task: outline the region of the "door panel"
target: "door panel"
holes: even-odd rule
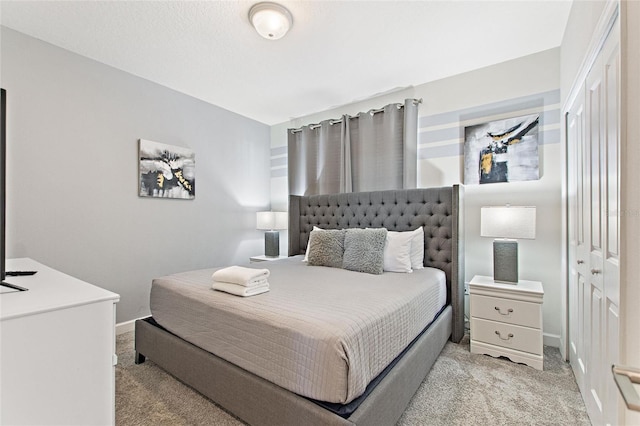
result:
[[[589,196],[588,201],[590,208],[589,259],[590,282],[602,292],[602,261],[603,257],[602,238],[602,181],[603,177],[602,168],[603,158],[604,126],[602,114],[602,72],[591,72],[587,80],[587,126],[588,132],[586,139],[588,146],[588,170],[586,183],[589,189]],[[594,71],[600,71],[599,67]]]
[[[567,229],[568,236],[569,308],[569,360],[579,388],[583,390],[584,386],[585,367],[583,346],[584,342],[584,281],[582,277],[586,268],[587,252],[585,245],[584,218],[584,187],[582,183],[585,177],[584,166],[584,106],[585,96],[583,88],[576,98],[573,105],[567,113],[566,121],[567,131],[567,210],[569,217]]]
[[[605,126],[602,165],[603,163],[603,200],[606,206],[603,224],[604,239],[603,264],[603,285],[606,310],[604,314],[603,323],[604,339],[602,351],[603,355],[602,368],[607,372],[602,379],[602,389],[607,398],[603,403],[603,424],[618,425],[622,406],[617,387],[609,370],[611,365],[620,363],[619,354],[619,326],[620,322],[619,313],[620,284],[619,275],[620,235],[619,221],[620,213],[620,180],[619,176],[620,150],[619,96],[620,92],[619,84],[620,68],[619,43],[608,42],[602,54],[606,60],[604,64],[604,83],[605,87],[604,114]]]
[[[568,211],[569,219],[568,230],[569,314],[569,357],[579,388],[584,391],[584,379],[586,371],[586,363],[584,345],[586,339],[585,332],[585,295],[585,281],[584,277],[588,267],[588,249],[585,235],[589,234],[588,221],[589,211],[585,208],[584,200],[588,198],[588,190],[584,184],[586,180],[587,160],[585,146],[585,91],[583,87],[566,116],[567,134]]]
[[[606,236],[604,258],[604,285],[606,298],[614,305],[619,306],[619,269],[620,235],[619,223],[620,207],[619,194],[620,190],[619,165],[620,160],[619,119],[619,49],[617,43],[611,52],[604,52],[609,54],[605,66],[605,82],[606,86],[605,109],[606,130],[605,135],[604,168],[603,172],[605,184],[603,188],[603,199],[606,204],[605,225],[605,232]]]
[[[606,331],[605,357],[603,365],[608,366],[619,364],[619,326],[620,320],[617,304],[609,303],[607,308],[605,329]],[[603,391],[606,399],[603,405],[603,419],[605,424],[614,425],[618,425],[623,406],[620,400],[618,390],[611,373],[607,369],[604,378]]]
[[[586,380],[589,390],[589,397],[585,402],[590,410],[589,414],[593,424],[602,424],[602,380],[606,371],[601,368],[602,364],[602,350],[603,346],[602,339],[602,318],[603,296],[599,288],[595,286],[591,286],[590,303],[590,337],[588,362],[589,368]]]

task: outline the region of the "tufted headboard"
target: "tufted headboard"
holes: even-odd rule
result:
[[[464,333],[464,279],[463,196],[464,190],[459,184],[448,187],[333,194],[328,195],[300,196],[290,195],[289,206],[289,256],[304,254],[310,233],[314,225],[326,229],[363,228],[370,227],[374,228],[383,227],[391,231],[409,231],[424,225],[425,241],[425,266],[435,267],[444,271],[447,279],[448,296],[446,301],[453,306],[453,326],[452,341],[459,342]]]

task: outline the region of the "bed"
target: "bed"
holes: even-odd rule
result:
[[[450,187],[310,196],[291,196],[289,210],[289,259],[269,263],[271,288],[268,298],[282,306],[283,320],[268,313],[260,296],[245,298],[217,296],[210,288],[211,270],[192,271],[154,280],[151,297],[154,317],[136,321],[136,363],[148,357],[161,367],[249,424],[262,425],[310,425],[395,424],[449,338],[458,343],[464,334],[462,229],[463,191],[459,185]],[[385,273],[380,276],[305,264],[302,260],[313,226],[325,229],[385,228],[391,231],[408,231],[424,227],[424,269],[410,274]],[[375,331],[393,325],[396,329],[386,332],[398,337],[391,341],[376,337],[369,344],[354,340],[349,330],[362,327],[364,316],[379,322],[363,327]],[[343,355],[323,355],[310,365],[297,364],[298,360],[315,354],[320,346],[339,347]],[[310,271],[318,281],[309,284],[303,301],[296,302],[292,295],[303,287],[300,275]],[[443,293],[422,288],[419,284],[428,276],[441,277]],[[384,294],[385,280],[400,280],[400,274],[408,295],[394,291]],[[332,283],[342,295],[352,292],[352,296],[337,297],[325,295],[331,285],[321,283]],[[378,304],[387,299],[402,309],[387,314],[387,307]],[[280,361],[280,352],[291,352],[293,347],[297,351],[290,360]],[[329,343],[319,340],[318,335],[328,335],[339,340]],[[350,299],[364,299],[364,306],[353,308]],[[333,304],[333,317],[320,316],[316,311],[330,311]],[[252,315],[262,319],[257,324],[247,322]],[[266,323],[276,328],[275,332],[261,329]],[[344,371],[340,367],[341,358],[347,359]],[[241,348],[235,354],[226,350],[231,347]],[[406,321],[407,317],[420,318],[421,322]],[[276,335],[272,340],[263,340],[265,335]],[[301,333],[303,323],[312,325]]]

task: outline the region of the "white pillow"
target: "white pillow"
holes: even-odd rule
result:
[[[304,262],[308,262],[309,246],[309,244],[311,240],[310,235],[309,236],[308,243],[306,248],[305,255],[304,259],[303,260]],[[316,227],[318,226],[313,226],[312,232],[316,230],[320,230],[323,228]]]
[[[412,236],[411,245],[411,268],[416,270],[424,268],[424,232],[423,227],[420,227],[415,230],[410,232]]]
[[[413,232],[402,232],[388,231],[384,248],[384,271],[408,273],[412,272],[411,255],[412,241],[414,237]]]

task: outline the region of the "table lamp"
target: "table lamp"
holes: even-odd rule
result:
[[[534,239],[536,227],[536,207],[526,206],[505,206],[490,206],[481,208],[481,237],[494,237],[493,248],[494,281],[507,283],[518,284],[518,244],[516,239]]]
[[[265,230],[265,256],[270,257],[279,257],[279,230],[287,228],[288,216],[287,212],[277,212],[265,211],[265,212],[256,212],[257,228],[259,230]]]

